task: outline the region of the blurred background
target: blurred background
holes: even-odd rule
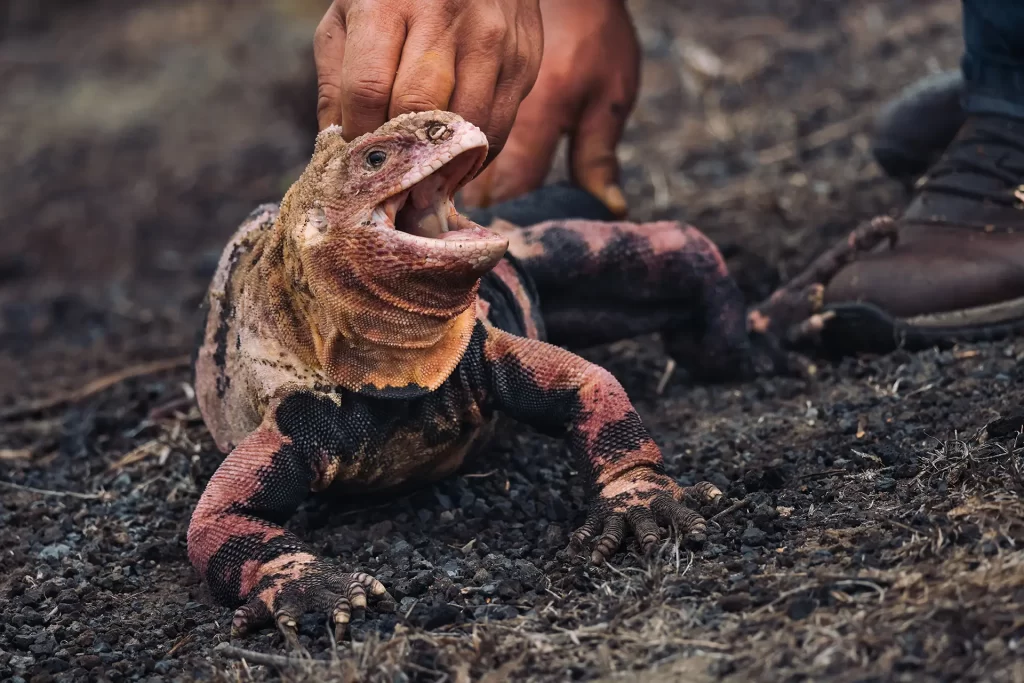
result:
[[[189,352],[198,322],[197,307],[222,247],[243,216],[259,202],[277,200],[302,169],[315,136],[315,80],[310,39],[327,0],[0,0],[0,378],[0,404],[77,385],[87,377],[134,363]],[[645,52],[641,96],[621,150],[633,219],[671,216],[692,221],[721,244],[751,297],[771,286],[864,217],[898,206],[902,195],[869,158],[867,131],[878,105],[921,75],[956,66],[960,51],[958,1],[722,0],[712,3],[629,0]]]

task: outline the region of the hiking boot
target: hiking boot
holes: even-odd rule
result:
[[[863,254],[840,270],[828,283],[824,293],[825,310],[831,319],[822,334],[826,344],[854,350],[886,352],[900,346],[919,348],[948,342],[990,339],[1024,331],[1024,120],[992,115],[969,115],[940,159],[917,181],[913,199],[896,223],[897,245]]]

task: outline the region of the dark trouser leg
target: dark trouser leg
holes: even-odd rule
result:
[[[1024,4],[1018,0],[966,0],[962,3],[964,52],[960,68],[926,76],[911,84],[879,110],[874,126],[872,149],[875,159],[888,175],[904,182],[908,188],[939,159],[963,124],[968,113],[1002,115],[1017,118],[1024,118],[1024,83],[1021,75],[1024,70]]]
[[[720,376],[731,364],[738,373],[748,349],[744,300],[715,245],[695,228],[671,222],[641,224],[582,221],[557,221],[509,231],[510,250],[523,264],[536,285],[550,343],[579,348],[655,332],[663,332],[671,355],[700,375]]]
[[[968,113],[1001,115],[1024,119],[1024,3],[1019,0],[963,0],[963,29],[965,50],[961,65],[966,85],[963,101],[964,108]]]

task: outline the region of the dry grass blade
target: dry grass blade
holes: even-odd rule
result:
[[[7,461],[24,460],[31,459],[32,455],[32,451],[29,449],[9,449],[5,448],[0,450],[0,462]]]
[[[957,438],[940,442],[938,447],[921,457],[922,468],[917,478],[929,481],[939,476],[944,477],[949,486],[964,484],[979,488],[1014,486],[1020,491],[1024,491],[1024,447],[1021,443],[1022,434],[1018,433],[1006,443],[995,441],[982,441],[979,434],[968,440]]]
[[[67,497],[86,500],[112,500],[114,496],[111,492],[85,493],[42,489],[18,484],[12,482],[0,481],[0,487],[46,496],[63,497]]]
[[[858,113],[851,117],[825,126],[801,138],[784,142],[762,150],[757,153],[758,163],[762,166],[778,163],[792,158],[804,153],[817,150],[830,144],[850,137],[862,130],[875,114],[874,110],[866,110]]]
[[[317,660],[307,657],[299,657],[278,655],[262,653],[228,645],[219,649],[222,654],[228,657],[262,665],[272,666],[278,669],[305,668],[318,664],[329,665],[330,662]]]
[[[7,420],[50,409],[69,403],[73,403],[103,391],[126,380],[156,373],[188,367],[190,362],[190,356],[179,356],[135,365],[93,380],[78,389],[54,396],[13,406],[0,411],[0,420]]]
[[[147,458],[155,452],[155,447],[161,443],[158,439],[153,439],[133,449],[108,466],[108,470],[118,470]]]
[[[741,509],[747,505],[748,501],[745,498],[731,505],[727,508],[713,515],[708,521],[715,521]]]

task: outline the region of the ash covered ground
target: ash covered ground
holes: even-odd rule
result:
[[[1024,680],[1024,503],[1020,451],[1012,436],[1024,406],[1024,340],[822,362],[813,381],[788,379],[708,387],[675,376],[657,393],[666,359],[657,338],[633,340],[586,352],[620,378],[665,454],[669,469],[683,483],[709,478],[744,505],[715,520],[706,547],[696,553],[669,543],[655,559],[618,554],[609,567],[575,567],[557,558],[570,530],[582,521],[583,492],[561,444],[525,433],[503,434],[487,459],[470,464],[462,475],[394,500],[306,504],[290,525],[325,554],[374,574],[402,601],[396,614],[369,613],[332,661],[285,668],[238,661],[225,646],[232,611],[213,604],[186,558],[185,532],[194,503],[220,458],[192,402],[186,361],[199,323],[199,303],[217,256],[236,225],[256,203],[278,199],[305,163],[315,133],[311,38],[323,2],[200,1],[13,3],[0,44],[0,680]],[[722,246],[750,298],[758,299],[865,218],[899,208],[903,190],[884,177],[869,155],[870,118],[884,101],[921,75],[958,64],[959,2],[720,0],[714,3],[631,0],[646,55],[641,97],[621,150],[633,219],[676,218],[693,222]],[[332,643],[318,618],[301,622],[301,639],[315,659],[332,660]],[[280,655],[283,639],[271,629],[228,645]]]

